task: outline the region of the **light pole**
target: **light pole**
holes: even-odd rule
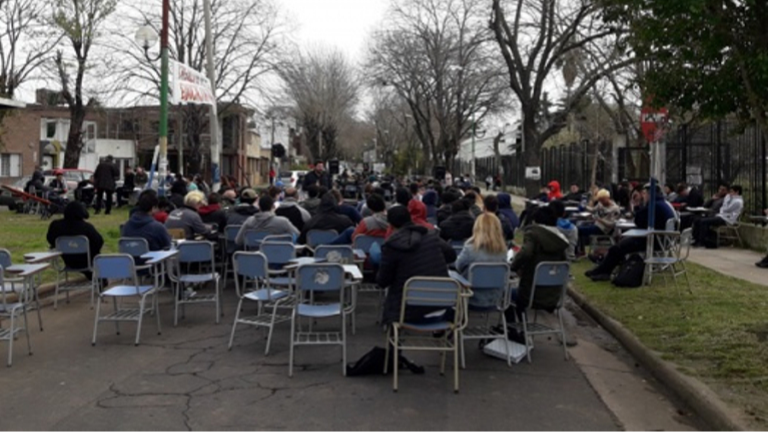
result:
[[[161,75],[160,98],[159,146],[159,186],[158,193],[161,197],[165,195],[165,182],[168,172],[167,148],[168,138],[168,103],[169,81],[168,36],[169,18],[170,0],[163,0],[162,7],[162,24],[160,37],[161,47]],[[135,38],[138,43],[144,48],[145,55],[149,60],[148,53],[148,49],[157,42],[157,35],[151,27],[147,25],[140,28],[137,32]]]

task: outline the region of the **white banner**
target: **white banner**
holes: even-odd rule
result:
[[[172,87],[171,97],[173,104],[196,104],[215,105],[216,101],[212,91],[209,79],[203,74],[186,65],[170,59]]]

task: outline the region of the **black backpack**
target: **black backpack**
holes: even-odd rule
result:
[[[629,256],[621,265],[617,273],[612,282],[614,286],[624,288],[636,288],[641,286],[643,282],[645,266],[644,260],[640,255],[635,253]]]
[[[353,364],[347,364],[347,376],[352,377],[370,375],[383,375],[384,361],[386,357],[386,349],[376,346]],[[400,368],[409,370],[415,374],[423,374],[425,369],[421,366],[416,364],[406,358],[400,354],[399,359]],[[392,372],[392,359],[394,356],[394,350],[390,350],[390,365],[388,373]]]

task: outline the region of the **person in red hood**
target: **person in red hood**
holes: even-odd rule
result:
[[[426,205],[422,202],[416,199],[412,199],[408,204],[408,209],[414,224],[422,226],[430,230],[434,230],[436,228],[426,220],[427,216],[427,210]]]
[[[550,191],[548,197],[550,202],[551,201],[564,198],[563,197],[563,195],[561,191],[561,187],[559,182],[554,180],[548,184]]]
[[[227,222],[226,212],[221,208],[221,196],[217,193],[211,193],[208,197],[208,204],[199,208],[198,211],[203,222],[207,224],[216,224],[218,232],[224,232]]]

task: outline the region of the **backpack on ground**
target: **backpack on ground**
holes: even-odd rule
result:
[[[355,363],[347,365],[347,376],[352,377],[356,376],[375,375],[383,375],[384,363],[386,356],[386,349],[376,346],[364,355]],[[425,372],[423,367],[414,363],[400,354],[399,357],[399,364],[401,369],[407,369],[416,374],[422,374]],[[388,373],[392,372],[392,359],[394,356],[394,350],[390,350],[390,366]]]
[[[621,265],[617,273],[612,282],[614,286],[624,288],[636,288],[641,286],[643,281],[644,276],[645,264],[644,260],[640,255],[635,253],[629,256]]]

